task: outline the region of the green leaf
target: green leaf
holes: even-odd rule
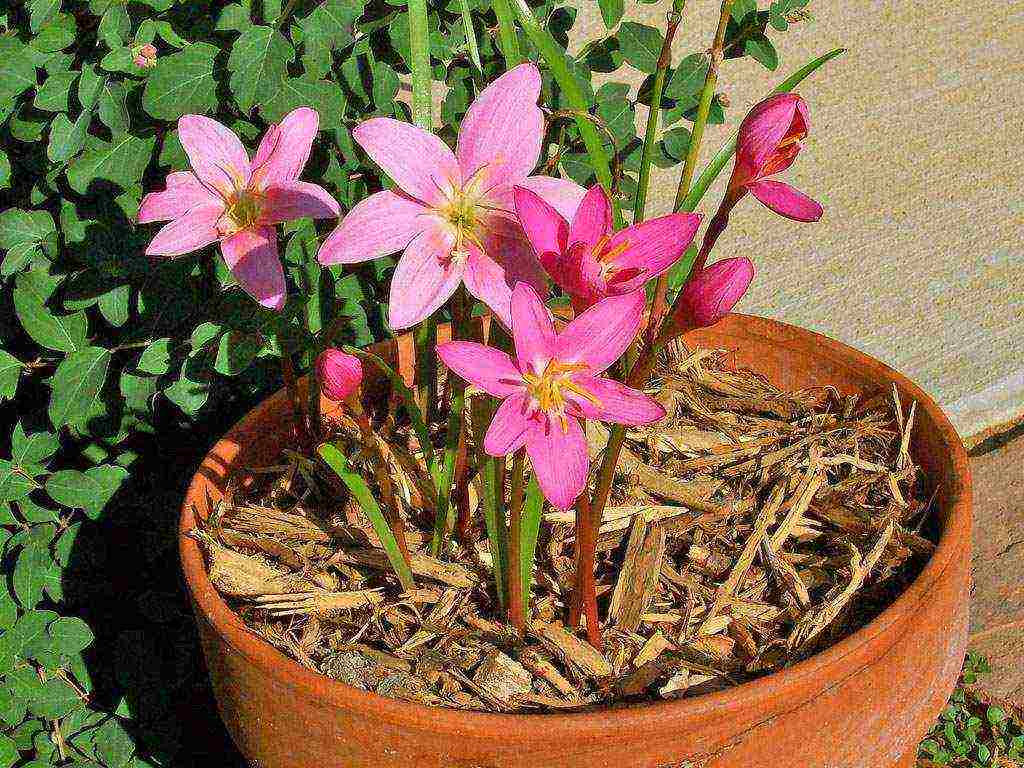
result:
[[[262,338],[256,335],[234,330],[221,336],[214,364],[215,370],[223,375],[230,376],[236,376],[250,366],[263,345]]]
[[[63,470],[53,473],[45,484],[46,491],[54,501],[72,508],[81,508],[90,519],[98,518],[103,509],[128,476],[128,472],[122,466],[104,465],[81,472],[74,470]]]
[[[323,460],[338,476],[344,483],[369,519],[405,592],[414,588],[414,581],[408,565],[405,561],[394,535],[384,515],[363,478],[349,468],[347,458],[336,446],[326,443],[317,448],[318,454]]]
[[[280,91],[259,109],[261,114],[267,122],[278,122],[289,112],[300,106],[308,106],[316,109],[320,116],[320,130],[331,130],[342,127],[347,101],[343,90],[334,83],[324,80],[311,80],[287,77],[282,80]]]
[[[206,114],[214,110],[217,104],[216,85],[213,75],[214,62],[219,50],[211,44],[199,42],[191,45],[177,53],[158,57],[157,64],[147,78],[142,100],[143,107],[152,117],[162,120],[173,121],[185,114]]]
[[[87,322],[85,314],[81,312],[64,315],[54,315],[45,304],[30,273],[22,273],[16,280],[13,296],[15,311],[23,328],[37,343],[49,349],[66,352],[75,352],[86,344]]]
[[[622,19],[624,12],[624,4],[623,0],[598,0],[601,14],[603,20],[606,28],[611,29]]]
[[[23,364],[16,358],[4,350],[0,349],[0,403],[5,400],[14,398],[20,378],[22,372],[24,368]]]
[[[10,629],[0,635],[0,676],[6,675],[14,669],[15,663],[29,645],[44,633],[53,613],[46,611],[30,611],[23,614]]]
[[[733,21],[740,23],[748,14],[757,12],[757,0],[734,0],[731,10],[731,16]]]
[[[627,62],[640,71],[650,74],[655,73],[663,42],[663,34],[658,30],[649,26],[633,22],[624,22],[620,25],[618,38],[621,52]]]
[[[28,49],[14,37],[8,36],[0,36],[0,100],[12,99],[31,87],[35,87],[36,83],[35,65]]]
[[[79,653],[92,644],[95,637],[89,626],[82,619],[75,617],[63,617],[54,622],[49,626],[47,631],[53,642],[54,648],[61,653],[69,656]]]
[[[774,71],[777,67],[779,62],[777,53],[772,43],[765,35],[761,34],[750,38],[745,42],[744,49],[745,54],[750,56],[764,66],[769,70]]]
[[[27,211],[17,208],[9,208],[0,214],[0,250],[7,250],[6,254],[0,272],[5,278],[19,271],[32,259],[40,253],[55,254],[57,249],[57,232],[52,215],[46,211]]]
[[[94,733],[94,740],[97,754],[104,763],[111,768],[124,768],[131,760],[135,750],[134,742],[117,717],[111,717]]]
[[[23,608],[29,610],[33,608],[41,601],[43,594],[43,574],[51,567],[52,560],[47,549],[42,546],[33,544],[25,547],[20,551],[14,566],[12,581],[15,594]]]
[[[28,8],[30,17],[30,28],[33,33],[37,33],[59,10],[61,5],[61,0],[30,0],[26,4]]]
[[[97,179],[110,181],[126,189],[139,182],[151,158],[156,138],[142,139],[125,133],[109,142],[96,139],[90,141],[90,147],[81,155],[72,161],[67,172],[68,183],[79,194],[86,194],[91,182]]]
[[[86,347],[70,354],[58,367],[51,381],[52,395],[48,410],[49,417],[54,427],[58,429],[66,424],[73,423],[90,416],[99,400],[111,358],[111,351],[98,347]]]
[[[520,572],[522,580],[522,593],[524,601],[524,605],[528,605],[536,550],[544,502],[544,498],[535,475],[528,484],[520,521]]]
[[[20,755],[15,743],[12,739],[4,735],[0,735],[0,768],[8,768],[20,761]]]
[[[695,99],[702,89],[708,72],[710,62],[707,55],[699,53],[690,55],[681,60],[673,72],[665,90],[665,95],[670,98],[675,99],[691,98]]]
[[[77,30],[74,16],[62,13],[56,15],[49,21],[45,25],[31,41],[32,48],[45,53],[59,51],[68,47],[75,41]]]
[[[14,463],[23,467],[40,463],[51,457],[59,448],[59,439],[55,433],[39,431],[27,435],[20,420],[14,427],[11,438],[11,455]]]
[[[667,156],[678,161],[684,160],[689,147],[691,135],[689,130],[684,127],[677,127],[666,132],[663,136],[661,142]]]
[[[23,470],[10,461],[0,459],[0,502],[15,501],[27,497],[37,486],[35,481],[25,476]]]
[[[242,33],[233,44],[228,64],[231,91],[242,110],[247,112],[272,100],[280,90],[289,65],[295,54],[291,45],[279,32],[268,26],[253,26]]]
[[[65,716],[74,710],[85,706],[85,704],[74,689],[61,678],[53,678],[40,683],[28,705],[29,711],[37,717],[48,719],[57,719]]]
[[[36,108],[47,111],[56,112],[66,112],[69,108],[69,98],[70,90],[80,75],[77,71],[55,73],[47,77],[43,84],[37,91],[33,103]]]
[[[0,149],[0,189],[10,188],[11,172],[11,168],[7,153]]]
[[[140,371],[155,375],[164,375],[170,370],[171,350],[171,338],[162,338],[153,342],[144,350],[135,367]]]
[[[123,84],[113,80],[109,80],[104,83],[98,103],[98,112],[101,122],[109,128],[114,135],[125,133],[129,128],[130,124],[127,105],[127,92]]]

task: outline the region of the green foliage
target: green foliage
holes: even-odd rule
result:
[[[954,693],[936,724],[920,746],[919,757],[925,766],[963,766],[967,768],[987,768],[991,766],[1018,765],[1024,758],[1024,718],[1019,708],[1008,708],[992,700],[974,687],[980,677],[991,672],[987,659],[970,652],[964,664],[960,685]]]
[[[257,401],[281,385],[274,358],[283,343],[303,372],[324,344],[362,346],[384,337],[391,258],[353,269],[320,268],[314,253],[334,222],[296,221],[279,229],[290,299],[280,315],[259,308],[239,290],[215,248],[174,259],[150,259],[142,254],[158,227],[133,223],[144,192],[161,189],[166,173],[188,167],[175,124],[184,113],[209,114],[237,131],[251,152],[266,126],[302,104],[318,109],[322,125],[305,176],[329,189],[345,210],[388,182],[352,141],[351,128],[371,115],[412,118],[402,84],[411,81],[410,12],[407,3],[360,0],[213,0],[23,0],[0,11],[0,282],[4,305],[0,344],[0,531],[5,578],[0,588],[0,765],[184,766],[199,732],[214,748],[194,764],[230,764],[231,749],[214,717],[187,607],[178,591],[174,515],[185,481],[211,442]],[[578,14],[571,3],[552,0],[428,1],[429,74],[445,90],[440,134],[453,144],[456,126],[479,88],[522,59],[541,63],[544,105],[553,109],[547,139],[553,171],[589,185],[597,178],[612,187],[619,203],[631,203],[638,167],[637,105],[649,98],[650,80],[638,89],[624,79],[655,70],[664,32],[630,20],[631,4],[610,0],[594,3],[605,29],[570,58],[563,53]],[[678,55],[668,77],[654,162],[667,169],[681,163],[708,59],[704,42]],[[727,53],[776,66],[771,36],[806,17],[806,0],[779,0],[763,10],[747,1],[730,24]],[[500,559],[507,548],[499,499],[485,500],[488,530]],[[531,495],[523,552],[533,549],[537,507]],[[144,44],[157,49],[155,66],[143,69],[134,62]],[[712,115],[734,123],[744,104],[727,114],[718,100]],[[497,464],[482,466],[492,482]]]

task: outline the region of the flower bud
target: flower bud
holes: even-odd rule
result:
[[[317,358],[316,367],[322,393],[332,401],[344,401],[357,394],[359,390],[363,376],[362,364],[358,357],[333,348],[328,348]]]
[[[141,68],[150,68],[156,65],[157,49],[151,44],[145,44],[138,48],[133,60],[135,64]]]
[[[721,260],[701,270],[689,280],[680,299],[677,321],[679,327],[707,327],[715,324],[728,314],[739,300],[744,295],[754,276],[754,268],[752,263],[746,256]]]

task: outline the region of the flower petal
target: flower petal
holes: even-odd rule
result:
[[[562,430],[562,425],[546,417],[531,420],[526,436],[526,448],[543,494],[553,506],[563,510],[571,507],[585,487],[589,468],[589,459],[586,439],[579,421],[573,417],[566,417],[566,431]]]
[[[316,111],[308,107],[300,107],[287,114],[279,124],[270,126],[262,138],[253,163],[253,175],[263,187],[271,183],[291,182],[297,180],[308,160],[313,142],[318,130],[319,116]]]
[[[265,188],[264,206],[260,222],[267,224],[275,224],[307,217],[315,219],[334,218],[340,215],[340,206],[324,188],[312,183],[299,181],[274,182]]]
[[[218,237],[216,225],[224,210],[223,204],[218,200],[196,206],[161,228],[147,247],[145,253],[151,256],[177,256],[197,250],[216,241]]]
[[[566,250],[569,226],[567,221],[549,204],[538,194],[525,188],[517,186],[514,192],[515,209],[517,217],[540,263],[551,273],[551,269],[548,264],[557,264],[559,256]],[[552,275],[557,282],[557,276]]]
[[[553,206],[566,221],[571,221],[583,199],[586,193],[585,189],[574,181],[547,176],[537,175],[528,177],[517,183],[517,185],[536,193],[549,204]]]
[[[420,322],[434,312],[450,298],[462,280],[464,268],[456,261],[449,258],[455,241],[454,235],[448,228],[432,227],[421,232],[408,246],[399,261],[392,278],[389,303],[389,323],[394,330],[407,328]]]
[[[783,182],[772,180],[762,180],[748,185],[749,191],[761,202],[767,207],[780,215],[793,220],[804,222],[818,221],[824,213],[821,205],[803,193]]]
[[[318,261],[325,266],[344,263],[357,263],[385,256],[404,249],[419,233],[436,221],[429,209],[417,200],[389,191],[381,191],[364,199],[351,209],[322,245],[318,253]]]
[[[468,382],[496,397],[506,397],[523,389],[523,380],[519,371],[508,354],[498,349],[474,342],[454,341],[438,345],[437,352],[440,358],[449,369]]]
[[[250,178],[250,165],[247,153],[236,134],[221,123],[201,115],[186,115],[178,120],[178,133],[180,142],[188,157],[193,170],[200,181],[225,196],[235,189],[245,188]]]
[[[470,293],[485,303],[506,327],[511,327],[511,307],[512,287],[519,282],[527,283],[539,293],[548,293],[545,275],[530,246],[518,225],[502,218],[491,221],[491,231],[483,240],[483,251],[472,243],[466,245],[469,255],[466,262],[465,283]]]
[[[197,205],[207,202],[217,202],[221,199],[204,186],[191,171],[171,172],[166,179],[166,190],[146,194],[141,202],[136,220],[139,224],[175,219]]]
[[[663,419],[667,411],[656,401],[647,395],[620,382],[605,377],[578,375],[572,377],[574,382],[598,400],[596,404],[579,397],[573,399],[587,418],[626,425],[638,425],[647,424]]]
[[[457,161],[450,148],[438,137],[412,124],[389,118],[373,118],[358,125],[352,132],[353,137],[368,154],[404,192],[428,204],[442,203],[452,189],[461,188],[462,178]]]
[[[285,304],[286,285],[283,269],[278,253],[276,232],[273,227],[261,226],[239,231],[222,241],[221,248],[226,263],[239,283],[241,288],[264,307],[279,311]]]
[[[511,302],[511,327],[516,349],[519,370],[525,373],[532,372],[541,373],[554,355],[557,340],[551,315],[532,286],[525,283],[519,283],[513,288]]]
[[[649,280],[665,272],[683,256],[695,237],[702,218],[699,214],[680,213],[649,220],[615,233],[605,249],[613,252],[620,248],[625,248],[612,261],[620,271],[619,280],[613,275],[609,282],[609,288],[614,293],[629,293],[644,287]]]
[[[511,69],[484,89],[469,107],[460,129],[457,150],[458,161],[464,179],[468,179],[480,169],[486,167],[482,180],[484,190],[499,184],[515,183],[525,178],[535,167],[539,158],[544,130],[543,114],[537,105],[541,87],[540,72],[533,63],[524,63]]]
[[[771,96],[756,104],[744,118],[738,130],[736,160],[755,169],[760,169],[764,162],[778,150],[778,146],[792,129],[806,134],[808,126],[806,106],[798,95],[790,93],[784,93]]]
[[[505,399],[497,409],[484,438],[484,449],[490,456],[504,456],[517,450],[524,445],[531,420],[527,413],[529,405],[526,392],[518,392]]]
[[[591,187],[587,192],[571,221],[568,242],[574,246],[580,246],[591,251],[605,235],[612,233],[612,208],[610,199],[604,189],[598,184]]]
[[[641,326],[646,299],[643,290],[628,294],[610,297],[600,300],[570,322],[558,337],[555,357],[562,361],[586,363],[590,373],[596,374],[605,370],[623,354],[635,338]]]

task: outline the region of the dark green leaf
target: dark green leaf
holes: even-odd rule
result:
[[[129,475],[123,467],[104,465],[81,472],[74,470],[62,470],[54,473],[47,481],[45,487],[47,492],[55,501],[69,507],[82,508],[88,517],[93,519],[97,518],[110,499]]]
[[[0,635],[0,676],[6,675],[14,668],[16,660],[22,655],[28,645],[44,633],[47,625],[50,621],[53,614],[48,611],[30,611],[23,614],[10,629]]]
[[[143,107],[152,117],[163,120],[176,120],[184,114],[207,114],[216,107],[216,82],[213,76],[214,60],[219,50],[209,43],[194,43],[180,52],[158,58],[156,66],[147,78],[142,100]]]
[[[52,424],[57,428],[90,416],[98,402],[100,394],[106,379],[107,371],[111,358],[110,350],[98,347],[86,347],[70,354],[58,367],[51,381],[52,394],[48,412]]]
[[[23,608],[32,609],[39,603],[43,595],[43,574],[51,567],[52,560],[46,548],[38,545],[31,545],[23,548],[18,555],[14,567],[12,582],[15,594]]]
[[[75,191],[86,195],[91,182],[97,179],[111,181],[124,189],[140,181],[143,173],[151,158],[156,138],[142,139],[125,133],[109,142],[91,138],[89,147],[83,154],[72,161],[67,172],[68,182]]]
[[[51,624],[47,631],[53,642],[54,648],[64,655],[73,655],[79,653],[93,643],[94,634],[87,624],[81,619],[76,617],[65,617],[59,619]]]
[[[10,36],[0,36],[0,100],[7,99],[12,99],[31,87],[36,86],[36,77],[35,66],[25,46],[15,38]]]
[[[18,383],[20,379],[24,367],[19,360],[4,350],[0,349],[0,402],[14,397],[16,393]]]
[[[253,26],[242,33],[233,44],[227,67],[231,70],[230,84],[233,95],[243,111],[249,113],[254,107],[269,103],[279,92],[289,64],[295,55],[291,45],[279,32],[268,26]]]
[[[619,29],[618,39],[621,52],[627,62],[637,69],[648,74],[653,74],[657,69],[657,64],[663,43],[663,36],[660,31],[652,27],[633,22],[623,22]]]
[[[56,112],[66,112],[69,108],[69,96],[71,88],[80,75],[77,71],[56,73],[46,78],[43,84],[37,91],[33,103],[36,108],[47,111]]]
[[[37,343],[49,349],[66,352],[75,352],[86,344],[87,322],[84,313],[64,314],[55,314],[45,305],[45,299],[39,292],[37,283],[32,278],[31,273],[23,273],[17,278],[13,295],[15,311],[23,328]]]
[[[624,13],[624,4],[623,0],[598,0],[602,18],[606,27],[609,29],[613,28],[621,20]]]

